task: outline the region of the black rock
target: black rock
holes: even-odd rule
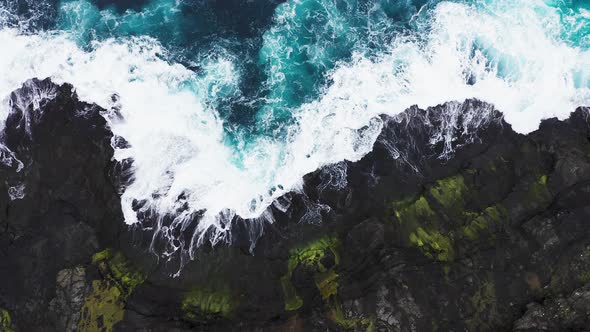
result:
[[[0,330],[35,331],[129,331],[420,331],[583,330],[588,327],[590,272],[590,132],[587,109],[579,108],[566,120],[546,119],[537,131],[527,135],[516,134],[491,105],[475,100],[448,103],[424,110],[414,107],[395,117],[383,116],[374,120],[384,127],[372,151],[359,161],[326,166],[306,176],[304,190],[282,196],[269,210],[276,223],[270,224],[237,218],[231,223],[232,238],[228,245],[194,247],[194,260],[188,260],[187,249],[167,258],[149,251],[154,229],[124,226],[118,194],[133,180],[132,160],[114,163],[112,146],[128,146],[124,138],[113,138],[99,107],[79,101],[71,85],[58,86],[48,81],[31,80],[11,95],[12,110],[2,134],[0,181]],[[190,227],[177,241],[190,240]],[[144,201],[133,203],[138,212]],[[158,241],[156,249],[166,246]]]
[[[50,303],[56,296],[58,271],[89,263],[93,254],[102,246],[111,246],[122,228],[120,202],[110,179],[105,175],[110,167],[113,151],[110,145],[111,134],[98,107],[78,101],[71,85],[58,86],[47,80],[40,81],[35,79],[27,82],[10,96],[12,110],[8,117],[2,137],[3,148],[22,164],[20,168],[0,166],[0,269],[2,277],[0,292],[0,306],[10,313],[14,326],[21,331],[49,331],[63,325],[60,321],[63,317],[52,317],[48,309]]]

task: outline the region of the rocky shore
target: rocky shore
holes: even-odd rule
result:
[[[381,116],[384,126],[372,152],[359,161],[329,165],[305,177],[304,191],[281,197],[270,209],[275,222],[263,224],[237,219],[233,220],[231,244],[199,247],[192,262],[181,252],[167,260],[149,251],[153,229],[124,225],[119,198],[121,187],[128,180],[127,165],[114,162],[112,143],[126,144],[121,138],[114,138],[106,123],[107,110],[79,101],[72,85],[58,85],[48,80],[31,80],[9,97],[11,109],[0,138],[0,331],[565,331],[584,331],[590,327],[590,120],[587,108],[576,109],[567,120],[546,119],[537,131],[526,135],[516,134],[491,105],[475,100],[449,103],[423,110],[413,106],[396,117]]]

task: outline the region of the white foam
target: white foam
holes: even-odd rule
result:
[[[330,73],[330,82],[318,100],[304,105],[295,112],[297,123],[290,128],[286,142],[270,137],[258,137],[244,146],[228,147],[223,142],[223,125],[215,109],[216,101],[228,94],[238,94],[239,70],[234,60],[223,56],[210,59],[199,76],[182,66],[164,61],[158,55],[166,52],[157,42],[148,38],[133,38],[96,43],[90,52],[81,51],[64,33],[21,35],[12,29],[0,30],[0,96],[5,96],[31,77],[50,77],[55,81],[73,83],[82,99],[109,108],[113,92],[119,94],[124,120],[110,122],[114,133],[126,138],[133,147],[116,151],[115,159],[133,158],[135,182],[125,190],[122,200],[126,223],[135,223],[137,219],[131,207],[132,200],[148,200],[145,207],[177,216],[172,226],[185,227],[196,211],[207,210],[193,237],[193,244],[202,243],[204,232],[212,226],[218,231],[213,241],[223,239],[227,231],[227,219],[236,213],[245,218],[254,218],[262,215],[273,200],[287,191],[300,188],[302,176],[324,165],[345,160],[357,160],[370,151],[382,125],[376,116],[382,113],[395,115],[414,103],[426,107],[449,101],[475,97],[495,104],[517,131],[525,133],[536,129],[541,119],[554,116],[565,118],[577,105],[590,104],[589,77],[590,54],[560,41],[560,18],[555,10],[533,0],[499,1],[487,9],[444,1],[434,9],[430,32],[421,39],[407,37],[398,39],[380,56],[368,58],[356,52],[351,61],[340,65]],[[190,209],[177,213],[184,203],[177,200],[183,194]],[[498,72],[499,60],[504,68],[501,78]],[[235,162],[237,152],[242,155],[239,163]]]
[[[590,52],[572,47],[559,40],[559,15],[548,7],[543,7],[544,15],[538,15],[539,7],[531,1],[496,1],[496,7],[486,11],[468,5],[445,2],[438,5],[433,14],[432,30],[423,42],[409,38],[396,40],[387,53],[371,60],[357,53],[351,62],[336,69],[331,76],[333,83],[319,100],[303,106],[299,114],[300,131],[293,135],[290,160],[284,169],[286,173],[302,169],[310,171],[319,165],[344,159],[357,160],[370,150],[377,130],[372,127],[360,136],[353,131],[365,125],[378,114],[398,114],[410,105],[431,106],[454,100],[477,98],[492,103],[505,114],[505,118],[517,132],[527,133],[536,129],[542,119],[550,117],[566,118],[578,105],[590,104],[590,91],[588,83],[590,72]],[[498,61],[515,60],[508,69],[509,73],[501,78],[498,73]],[[485,47],[488,58],[480,51],[474,51],[476,43]],[[576,85],[576,76],[584,77],[581,85]],[[302,157],[311,152],[311,158]]]

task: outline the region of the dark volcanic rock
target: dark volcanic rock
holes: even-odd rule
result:
[[[579,108],[566,121],[545,120],[538,131],[525,136],[515,133],[492,106],[475,100],[446,104],[424,110],[413,107],[395,117],[382,116],[383,130],[371,153],[358,162],[340,162],[305,176],[304,192],[285,195],[270,209],[276,223],[266,225],[247,220],[234,220],[231,246],[201,247],[175,278],[182,255],[161,261],[147,251],[153,231],[124,227],[116,187],[129,179],[130,160],[113,165],[111,144],[127,145],[123,138],[113,139],[97,106],[79,102],[71,86],[33,80],[11,95],[13,109],[2,135],[0,179],[1,272],[0,301],[0,330],[37,331],[85,330],[202,331],[419,331],[582,330],[588,327],[590,272],[590,132],[587,109]],[[254,248],[247,239],[260,237]]]
[[[54,318],[48,310],[51,300],[57,296],[58,302],[62,300],[56,287],[60,286],[58,271],[88,263],[99,247],[110,245],[121,229],[120,202],[106,173],[110,166],[113,151],[110,145],[111,134],[98,107],[79,102],[71,85],[56,86],[48,80],[31,80],[9,97],[12,107],[3,134],[4,149],[10,149],[14,162],[0,164],[0,269],[2,276],[0,291],[0,306],[9,312],[16,327],[22,331],[50,331],[62,326],[63,312]]]
[[[587,331],[590,327],[590,284],[584,287],[576,290],[568,296],[563,298],[562,297],[549,299],[542,303],[544,304],[532,303],[527,306],[527,311],[524,316],[515,322],[514,331],[561,331],[565,330],[572,331]]]

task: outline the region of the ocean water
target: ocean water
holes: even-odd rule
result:
[[[159,216],[156,235],[173,240],[180,231],[190,228],[194,233],[190,243],[171,242],[168,252],[226,240],[231,234],[228,221],[236,215],[254,221],[273,222],[267,208],[284,192],[300,190],[302,176],[324,165],[346,160],[356,161],[369,152],[382,127],[378,114],[397,114],[412,105],[433,106],[447,101],[477,98],[492,103],[519,133],[534,131],[542,119],[550,117],[566,118],[576,106],[590,104],[590,2],[579,0],[463,0],[445,1],[423,0],[125,0],[0,0],[0,100],[31,77],[51,77],[54,81],[72,83],[83,100],[98,104],[107,109],[119,109],[122,117],[106,116],[113,132],[129,141],[130,147],[115,149],[116,160],[133,159],[133,182],[126,187],[121,198],[127,224],[142,223],[137,211]],[[0,122],[6,117],[8,105],[0,104]],[[453,140],[442,135],[432,140]]]

